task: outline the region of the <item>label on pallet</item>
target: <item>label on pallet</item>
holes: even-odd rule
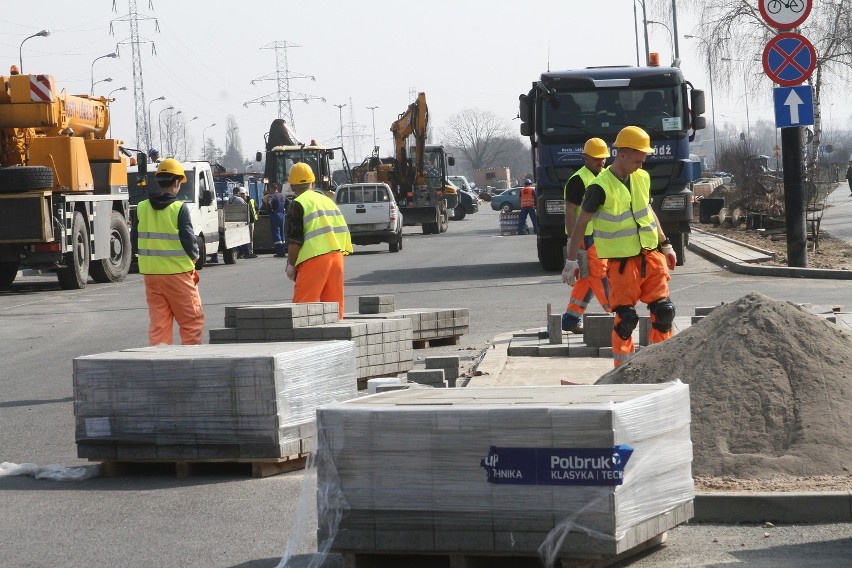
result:
[[[487,457],[482,460],[480,466],[487,471],[488,483],[523,485],[581,485],[604,486],[622,485],[625,467],[633,452],[633,448],[626,445],[619,445],[609,448],[512,448],[491,446]]]

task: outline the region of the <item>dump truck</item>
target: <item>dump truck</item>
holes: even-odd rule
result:
[[[132,257],[128,220],[128,158],[133,156],[121,140],[109,138],[109,100],[103,97],[70,94],[58,89],[53,75],[18,75],[0,76],[0,227],[0,289],[8,289],[22,268],[54,272],[62,289],[83,289],[91,277],[96,283],[121,282],[128,273]],[[143,172],[147,164],[144,152],[136,152]]]
[[[694,139],[696,131],[705,128],[703,91],[693,88],[678,67],[649,66],[645,67],[617,66],[546,72],[534,81],[529,92],[520,95],[521,134],[530,138],[537,190],[536,197],[539,231],[537,238],[538,259],[545,270],[560,270],[563,265],[563,248],[567,240],[564,228],[564,184],[584,164],[582,150],[585,142],[592,137],[602,138],[611,146],[619,130],[629,125],[639,126],[649,133],[653,151],[646,159],[644,167],[651,177],[651,197],[654,210],[677,255],[679,265],[684,261],[692,214],[691,184],[696,178],[688,143]]]

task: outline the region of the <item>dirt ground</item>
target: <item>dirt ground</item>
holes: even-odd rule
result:
[[[852,491],[852,475],[842,476],[822,476],[802,477],[784,475],[766,479],[740,479],[732,477],[716,477],[698,476],[694,477],[696,491],[701,492],[813,492]]]
[[[775,260],[761,263],[766,266],[787,266],[787,244],[785,235],[763,236],[754,230],[748,230],[743,226],[736,228],[726,228],[718,225],[704,224],[696,224],[695,228],[708,232],[721,235],[731,239],[775,253]],[[814,252],[812,242],[808,240],[808,266],[812,268],[818,268],[840,270],[852,270],[852,245],[843,240],[832,237],[829,233],[823,231],[820,236],[816,252]]]

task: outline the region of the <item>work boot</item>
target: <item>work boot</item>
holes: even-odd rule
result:
[[[581,324],[578,323],[572,327],[567,330],[565,331],[567,331],[574,334],[583,334],[584,330]]]
[[[213,254],[215,255],[211,255],[210,259],[208,261],[209,264],[215,264],[219,263],[219,259],[218,254]]]

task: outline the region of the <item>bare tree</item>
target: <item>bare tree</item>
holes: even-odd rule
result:
[[[737,82],[736,78],[744,72],[753,79],[748,85],[752,93],[761,85],[767,85],[768,79],[763,74],[753,72],[756,66],[751,57],[743,57],[739,54],[762,54],[764,45],[779,32],[763,20],[756,2],[749,0],[719,0],[715,2],[703,3],[698,7],[700,35],[700,49],[713,67],[717,78],[716,85],[724,89]],[[841,83],[848,80],[852,74],[852,13],[836,0],[814,0],[811,14],[798,30],[813,43],[817,53],[816,67],[808,83],[814,90],[815,121],[806,170],[810,179],[814,178],[822,135],[822,119],[820,109],[822,89],[841,88]]]
[[[510,130],[507,122],[499,117],[494,112],[474,109],[466,109],[449,117],[446,123],[446,127],[442,129],[444,143],[454,148],[470,165],[473,170],[487,167],[502,166],[508,146]]]
[[[223,166],[229,170],[238,170],[242,168],[245,160],[242,153],[242,147],[239,132],[239,126],[237,125],[236,118],[230,114],[227,118],[226,134],[225,153],[223,157]]]

